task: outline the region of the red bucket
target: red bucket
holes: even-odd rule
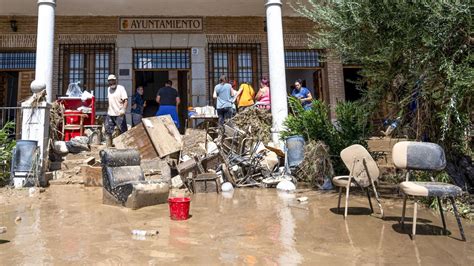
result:
[[[185,220],[189,218],[189,214],[190,204],[191,199],[188,197],[184,198],[170,198],[168,199],[170,211],[170,218],[173,220]]]

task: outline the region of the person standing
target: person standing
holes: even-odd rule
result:
[[[266,77],[262,78],[260,84],[260,88],[255,98],[256,98],[257,101],[256,105],[258,108],[270,110],[271,108],[271,99],[270,94],[269,81]]]
[[[157,94],[156,98],[156,102],[160,105],[158,110],[155,116],[170,115],[177,128],[180,128],[179,119],[177,110],[179,103],[180,105],[180,100],[177,89],[173,88],[172,85],[173,84],[171,80],[167,80],[164,87],[160,88]]]
[[[255,104],[254,103],[255,92],[253,88],[250,84],[246,83],[242,83],[240,86],[238,91],[236,97],[238,105],[238,110],[239,112]]]
[[[238,84],[237,80],[231,80],[230,79],[229,84],[231,84],[232,89],[231,93],[232,97],[231,96],[232,108],[232,115],[231,117],[235,116],[237,112],[236,99],[237,91],[236,89]]]
[[[224,124],[225,120],[230,119],[233,113],[232,108],[233,99],[232,86],[228,82],[227,75],[221,75],[219,81],[220,83],[215,86],[213,94],[213,98],[217,100],[216,106],[217,112],[219,119],[219,125]]]
[[[108,105],[108,109],[107,114],[105,121],[106,141],[107,147],[112,147],[112,136],[114,132],[116,125],[119,129],[121,134],[127,131],[127,127],[125,114],[128,102],[128,97],[125,88],[121,85],[117,85],[117,80],[115,75],[112,74],[108,76],[108,82],[109,86],[107,90]]]
[[[297,79],[294,84],[295,88],[290,95],[299,99],[305,111],[306,110],[310,110],[312,106],[312,101],[313,99],[311,93],[307,88],[302,86],[303,84],[302,80],[301,79]]]
[[[133,127],[141,123],[141,120],[143,116],[143,111],[145,106],[145,102],[143,97],[144,91],[143,87],[139,86],[136,90],[135,94],[132,100],[131,112],[132,118],[132,125]]]

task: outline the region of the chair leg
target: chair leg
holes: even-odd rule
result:
[[[412,238],[414,241],[416,234],[417,218],[417,211],[418,203],[415,199],[414,206],[413,215],[412,232]]]
[[[340,207],[341,199],[342,191],[342,187],[339,187],[339,193],[338,200],[338,204],[337,209],[338,207],[338,213],[340,213]]]
[[[457,221],[461,236],[463,241],[466,241],[466,239],[462,225],[457,208],[454,197],[450,197],[451,203],[452,201],[453,209],[454,213]]]
[[[442,218],[443,230],[444,228],[443,232],[446,236],[447,233],[447,229],[446,226],[445,217],[444,217],[442,205],[440,197],[437,197],[438,204],[440,212],[441,220]]]
[[[193,193],[194,195],[196,192],[196,183],[194,177],[192,179]]]
[[[349,196],[350,186],[350,181],[349,184],[346,188],[346,195],[345,204],[344,219],[347,217],[348,209]]]
[[[373,206],[371,201],[370,192],[368,188],[367,189],[366,191],[369,204],[370,208],[372,213],[374,213],[374,211]]]
[[[371,181],[374,192],[376,198],[377,204],[379,208],[381,213],[381,217],[384,218],[384,213],[383,208],[380,201],[378,193],[376,189],[376,187],[373,180],[371,178]]]
[[[403,230],[404,228],[404,224],[406,209],[407,196],[405,193],[404,195],[403,207],[402,211],[401,224]]]

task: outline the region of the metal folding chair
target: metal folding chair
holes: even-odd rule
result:
[[[383,209],[376,189],[375,182],[378,180],[380,173],[378,166],[367,150],[363,146],[356,144],[348,147],[341,151],[341,158],[348,169],[350,169],[350,174],[347,176],[337,176],[333,178],[333,184],[339,188],[338,207],[338,212],[340,209],[340,205],[342,192],[342,188],[346,189],[345,207],[344,214],[344,220],[347,216],[348,211],[349,193],[350,187],[360,187],[363,191],[367,189],[366,191],[371,211],[374,212],[370,196],[369,187],[372,186],[380,212],[382,217],[384,217]]]

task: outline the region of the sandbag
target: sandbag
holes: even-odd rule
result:
[[[65,141],[54,141],[53,144],[53,150],[56,154],[61,155],[65,155],[70,152],[69,151]]]

